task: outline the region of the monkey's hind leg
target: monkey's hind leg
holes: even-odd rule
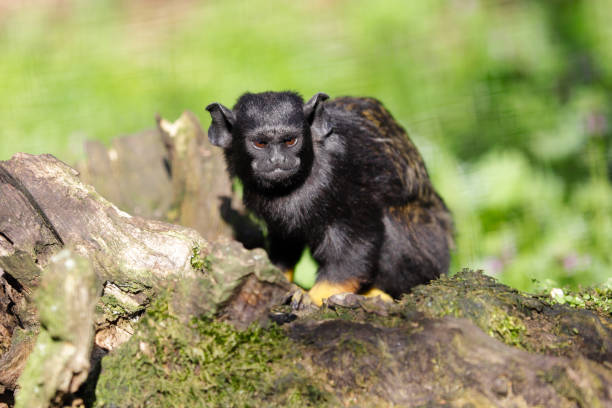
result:
[[[354,279],[350,279],[343,282],[333,282],[325,280],[322,280],[318,282],[310,289],[308,293],[314,304],[321,306],[324,300],[336,294],[345,293],[356,293],[360,286],[358,281]]]

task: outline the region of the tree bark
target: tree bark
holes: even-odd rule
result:
[[[122,210],[131,214],[170,222],[191,227],[197,231],[207,240],[214,240],[220,237],[234,237],[248,248],[263,247],[263,236],[260,228],[252,222],[242,205],[240,197],[233,190],[232,183],[226,175],[226,167],[222,151],[210,144],[197,119],[191,112],[185,112],[174,123],[158,117],[156,129],[125,136],[114,140],[108,150],[99,142],[87,142],[84,147],[88,158],[78,166],[83,181],[94,186],[100,194],[115,204]]]

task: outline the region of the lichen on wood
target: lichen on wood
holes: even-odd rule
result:
[[[41,284],[36,292],[35,301],[39,311],[41,329],[37,337],[35,345],[19,381],[20,391],[17,395],[16,408],[46,408],[56,398],[60,400],[66,394],[75,393],[89,375],[91,350],[93,345],[94,328],[92,324],[95,306],[99,295],[97,278],[88,260],[68,250],[63,250],[53,257],[43,276]]]

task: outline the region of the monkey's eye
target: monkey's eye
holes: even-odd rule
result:
[[[297,143],[297,139],[296,137],[292,137],[284,140],[284,142],[287,147],[291,147],[295,145]]]
[[[267,142],[263,140],[254,140],[252,143],[256,148],[261,149],[265,148],[267,146]]]

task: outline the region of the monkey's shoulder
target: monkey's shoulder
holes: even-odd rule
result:
[[[367,160],[379,159],[385,162],[391,161],[388,165],[392,165],[403,174],[405,167],[419,168],[419,172],[424,171],[424,163],[417,148],[411,140],[405,130],[395,119],[382,103],[376,99],[367,97],[341,97],[325,102],[325,109],[330,118],[335,133],[339,134],[342,140],[349,144],[357,145],[360,151],[367,155]]]
[[[325,103],[326,108],[331,107],[358,115],[365,116],[370,112],[378,112],[378,114],[391,116],[390,114],[381,102],[377,99],[370,97],[341,96],[327,101]]]
[[[423,158],[403,127],[399,124],[381,102],[374,98],[360,97],[340,97],[324,103],[325,108],[331,119],[334,131],[347,145],[352,146],[350,155],[352,170],[350,174],[364,176],[360,182],[381,194],[384,202],[407,203],[416,199],[419,203],[444,207],[443,203],[432,186]]]
[[[325,103],[325,109],[332,112],[332,116],[336,115],[346,117],[350,117],[353,119],[360,119],[365,122],[369,122],[376,127],[381,129],[386,128],[392,128],[399,133],[405,133],[404,129],[398,124],[391,114],[379,100],[369,97],[352,97],[347,96],[336,98]]]
[[[335,131],[353,140],[369,145],[376,150],[376,145],[385,144],[391,147],[396,151],[402,154],[406,154],[417,151],[405,130],[378,99],[367,97],[340,97],[324,103],[325,109],[330,117]]]

